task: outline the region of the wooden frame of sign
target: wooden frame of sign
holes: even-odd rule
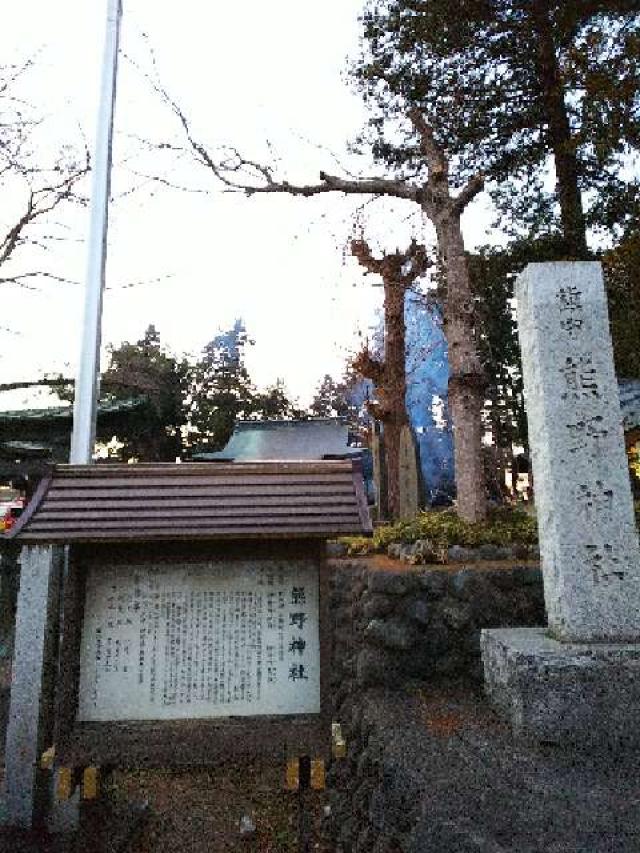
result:
[[[23,547],[9,719],[7,730],[7,811],[12,825],[32,827],[45,786],[34,771],[44,750],[54,744],[56,765],[79,769],[90,764],[142,767],[217,763],[243,755],[328,756],[331,738],[328,680],[330,647],[325,542],[339,535],[373,533],[358,460],[284,460],[266,462],[56,466],[41,482],[31,502],[7,536]],[[54,559],[64,545],[66,560]]]
[[[342,534],[368,534],[372,532],[359,462],[346,460],[205,464],[165,464],[58,466],[44,482],[11,534],[40,560],[52,545],[67,545],[68,558],[63,583],[53,737],[58,764],[74,767],[90,765],[149,766],[208,764],[239,755],[328,756],[331,740],[328,670],[330,665],[326,540]],[[18,722],[22,710],[16,697],[13,730],[17,760],[24,750]],[[29,667],[29,632],[16,645]],[[47,614],[38,610],[28,627],[47,626]],[[24,613],[31,613],[30,587],[20,591]],[[41,728],[34,719],[31,751],[42,741]],[[30,776],[22,787],[32,788]]]
[[[75,546],[71,551],[64,593],[64,618],[60,654],[60,675],[57,688],[54,738],[57,759],[65,766],[105,765],[128,766],[162,766],[206,764],[231,756],[267,754],[276,757],[305,754],[328,757],[330,748],[331,716],[328,689],[328,670],[330,655],[327,574],[324,541],[303,540],[298,542],[202,543],[168,543],[140,546]],[[320,712],[311,714],[274,714],[220,717],[202,719],[78,721],[81,647],[88,571],[119,564],[132,569],[176,564],[209,565],[214,573],[217,567],[238,565],[246,561],[274,560],[285,561],[311,560],[317,567],[318,579],[320,675]]]

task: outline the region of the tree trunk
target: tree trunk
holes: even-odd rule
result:
[[[399,517],[400,504],[399,463],[401,428],[408,423],[406,408],[405,321],[404,307],[406,287],[395,280],[383,279],[385,304],[384,377],[383,386],[385,414],[383,419],[385,435],[385,452],[388,480],[388,505],[391,518],[395,520]]]
[[[587,259],[589,255],[586,242],[586,229],[582,201],[578,183],[578,165],[561,81],[548,0],[533,0],[532,5],[533,34],[537,41],[537,67],[549,132],[549,141],[554,155],[557,189],[567,253],[570,259]]]
[[[500,413],[497,409],[497,402],[494,398],[491,407],[491,430],[492,434],[495,475],[491,490],[498,491],[495,496],[500,503],[504,502],[505,494],[506,473],[512,460],[512,450],[511,443],[508,439],[508,431],[501,420]]]
[[[454,457],[458,515],[467,521],[473,522],[483,520],[487,514],[487,502],[482,451],[482,412],[484,401],[485,378],[477,346],[473,301],[468,268],[460,225],[460,215],[450,210],[435,222],[436,227],[443,279],[446,284],[446,294],[444,302],[444,324],[447,343],[450,374],[448,386],[450,412],[454,430]]]

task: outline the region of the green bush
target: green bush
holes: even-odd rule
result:
[[[471,524],[460,519],[453,510],[420,512],[414,519],[376,527],[371,538],[361,537],[345,537],[338,540],[345,545],[349,556],[358,556],[373,553],[386,553],[388,546],[393,543],[408,544],[420,539],[429,540],[437,546],[449,547],[455,545],[471,547],[483,544],[507,545],[514,544],[532,545],[538,542],[536,517],[522,511],[509,508],[500,508],[491,511],[486,522]],[[637,526],[640,530],[640,501],[636,501],[634,505]]]
[[[346,537],[340,540],[347,548],[347,553],[351,556],[373,553],[385,553],[390,543],[411,543],[420,539],[430,540],[439,546],[457,545],[471,547],[485,543],[498,545],[521,544],[534,544],[538,542],[536,518],[522,511],[505,508],[491,511],[486,522],[478,523],[469,523],[459,518],[453,510],[420,512],[414,519],[381,526],[376,528],[371,539],[363,537]]]

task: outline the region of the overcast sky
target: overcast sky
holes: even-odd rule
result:
[[[368,169],[347,156],[345,148],[365,122],[365,108],[344,77],[348,58],[357,55],[361,0],[345,0],[218,3],[190,0],[170,4],[149,0],[125,0],[116,122],[114,181],[103,332],[104,345],[137,340],[150,322],[156,325],[164,342],[176,352],[196,354],[216,332],[241,315],[255,344],[248,361],[253,377],[261,385],[283,377],[291,393],[306,403],[324,372],[339,374],[346,356],[370,327],[382,293],[344,251],[358,215],[374,245],[392,250],[406,244],[412,234],[431,241],[431,230],[407,204],[362,204],[365,199],[254,197],[225,193],[204,170],[163,160],[153,153],[144,154],[135,139],[178,139],[175,120],[128,58],[149,69],[148,44],[153,46],[162,83],[190,117],[198,135],[210,145],[229,143],[257,159],[279,158],[282,170],[293,180],[316,182],[319,170],[340,172],[331,152],[352,169]],[[44,0],[21,0],[4,13],[0,52],[6,63],[39,53],[25,90],[30,102],[46,119],[43,147],[63,140],[93,146],[106,1],[68,0],[57,4]],[[82,285],[42,283],[36,292],[3,287],[0,304],[0,381],[37,377],[50,370],[75,375],[83,300]],[[49,261],[51,269],[82,283],[86,261],[87,210],[68,216],[69,238]],[[481,204],[471,208],[466,223],[468,245],[484,241],[486,216]],[[145,182],[140,174],[159,175],[208,192],[186,193]],[[6,409],[18,399],[5,397],[0,404]]]

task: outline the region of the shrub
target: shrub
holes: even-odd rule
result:
[[[536,518],[522,511],[505,508],[491,510],[488,520],[481,523],[470,523],[459,518],[453,510],[420,512],[414,519],[402,521],[376,528],[371,539],[360,537],[346,537],[340,540],[345,544],[348,554],[352,556],[373,553],[385,552],[391,543],[411,543],[421,539],[429,540],[438,545],[448,547],[454,545],[473,547],[484,543],[497,545],[522,544],[534,544],[538,542]]]

